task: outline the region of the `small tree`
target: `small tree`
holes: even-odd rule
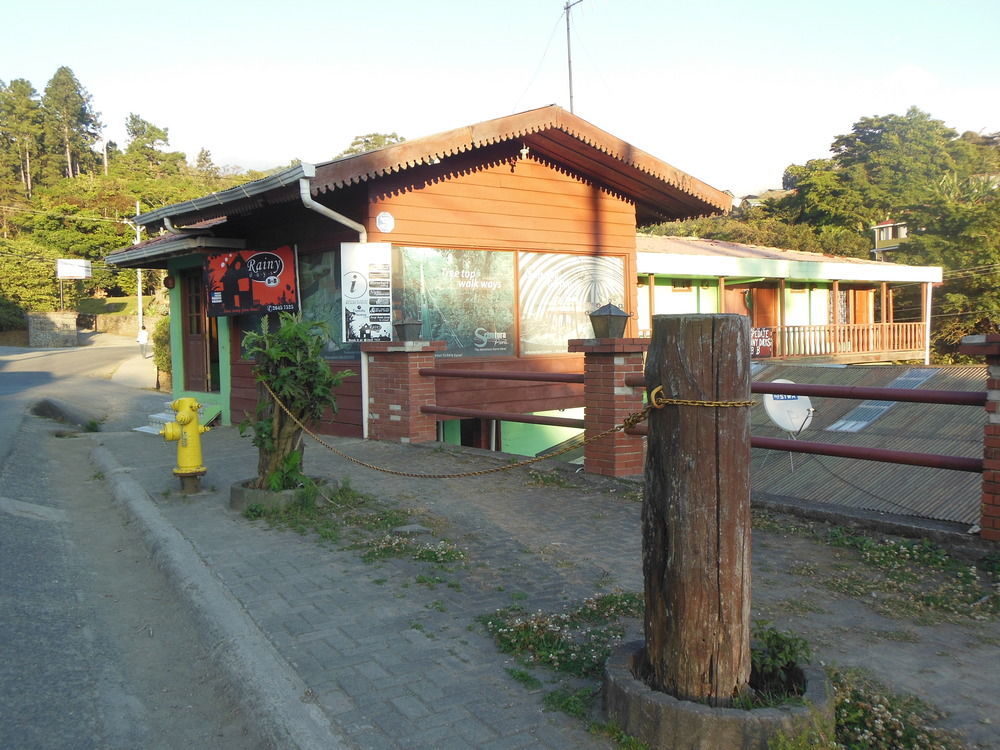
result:
[[[333,391],[347,377],[354,374],[348,370],[333,373],[321,354],[326,340],[326,326],[322,323],[303,320],[300,315],[280,313],[278,327],[271,332],[265,317],[261,333],[248,332],[244,341],[247,352],[256,361],[252,372],[258,384],[258,397],[254,420],[247,419],[240,426],[241,434],[251,429],[253,443],[259,450],[258,473],[250,487],[274,490],[293,489],[303,484],[302,461],[303,456],[302,429],[275,401],[265,384],[296,419],[305,424],[318,420],[328,408],[336,413],[336,398]]]

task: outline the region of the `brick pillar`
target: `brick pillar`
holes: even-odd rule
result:
[[[1000,541],[1000,335],[965,336],[959,349],[960,353],[984,357],[988,368],[987,381],[987,423],[984,429],[983,451],[984,467],[982,482],[980,533],[983,539]]]
[[[639,386],[626,386],[624,380],[627,375],[643,375],[644,355],[649,339],[631,338],[620,339],[604,338],[600,339],[575,339],[569,341],[569,352],[584,353],[585,434],[588,438],[622,422],[628,415],[643,408],[642,394],[644,389]],[[586,445],[584,451],[584,464],[586,472],[612,476],[629,476],[641,474],[644,469],[645,441],[643,437],[618,432]]]
[[[434,404],[436,399],[434,378],[419,375],[419,368],[435,367],[435,352],[446,349],[446,341],[413,341],[409,342],[366,342],[361,345],[362,351],[368,355],[368,429],[369,439],[404,442],[429,442],[437,439],[435,416],[422,414],[419,407]]]

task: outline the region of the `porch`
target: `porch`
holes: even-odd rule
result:
[[[794,359],[799,362],[850,364],[854,363],[911,360],[923,360],[925,355],[926,325],[922,322],[907,322],[903,323],[880,323],[776,326],[769,329],[772,344],[770,358],[778,360]],[[762,351],[755,353],[754,358],[767,358],[767,354]]]

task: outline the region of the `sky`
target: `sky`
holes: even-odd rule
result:
[[[92,97],[108,139],[124,146],[126,117],[132,112],[169,131],[170,149],[185,152],[192,163],[201,148],[209,150],[216,164],[261,169],[287,165],[293,158],[316,163],[334,158],[358,133],[393,132],[411,139],[550,104],[570,109],[564,0],[383,0],[379,2],[216,0],[176,0],[162,4],[36,0],[7,13],[0,30],[0,80],[28,79],[40,93],[59,66],[68,65]],[[580,0],[569,10],[574,114],[715,187],[741,196],[779,187],[786,166],[828,156],[830,143],[863,117],[902,113],[914,105],[958,131],[1000,132],[1000,3],[963,0],[850,0],[816,3],[805,0]]]

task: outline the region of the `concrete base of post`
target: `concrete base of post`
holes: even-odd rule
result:
[[[181,486],[181,492],[184,494],[198,494],[201,490],[201,474],[195,475],[177,475],[180,480]]]
[[[629,734],[660,750],[687,750],[697,748],[725,748],[729,750],[766,750],[769,741],[781,732],[790,737],[809,730],[817,725],[832,727],[834,706],[832,688],[822,671],[805,667],[806,689],[803,696],[804,704],[749,710],[712,707],[704,704],[678,699],[666,693],[655,691],[635,675],[644,653],[644,642],[636,641],[619,646],[612,653],[605,666],[604,685],[604,703],[608,718]]]

